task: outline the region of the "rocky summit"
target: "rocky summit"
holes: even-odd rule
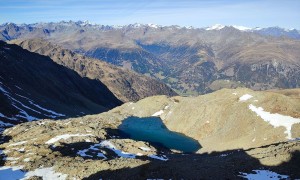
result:
[[[6,142],[0,145],[1,151],[1,165],[0,172],[7,173],[23,178],[66,179],[243,179],[272,178],[284,179],[289,178],[293,179],[300,178],[299,156],[300,150],[299,134],[300,130],[300,89],[268,91],[255,91],[248,89],[237,88],[239,89],[223,89],[209,94],[196,97],[180,97],[154,96],[135,102],[129,102],[104,113],[56,121],[48,119],[20,124],[5,130],[3,134]],[[196,141],[199,145],[193,153],[184,152],[175,148],[167,148],[162,141],[140,139],[124,132],[121,128],[135,121],[142,122],[150,121],[153,119],[160,120],[164,126],[155,127],[155,123],[142,127],[139,133],[145,132],[149,128],[166,129],[174,133]],[[155,136],[156,130],[151,136]]]

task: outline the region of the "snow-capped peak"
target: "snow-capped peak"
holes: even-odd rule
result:
[[[130,25],[135,28],[138,28],[142,26],[143,25],[139,23],[135,23],[135,24]]]
[[[239,30],[242,31],[248,31],[253,29],[248,27],[242,26],[234,25],[231,27],[235,27],[234,28]]]
[[[220,24],[216,24],[210,27],[206,28],[206,30],[220,30],[224,28],[225,26]]]
[[[207,27],[206,30],[220,30],[224,28],[225,27],[232,27],[238,30],[243,31],[248,31],[253,29],[248,27],[235,25],[229,26],[227,26],[219,24],[216,24],[210,27]]]
[[[150,27],[153,28],[159,28],[160,26],[156,24],[148,23],[150,24],[146,24]]]
[[[96,23],[91,23],[90,21],[86,20],[84,21],[80,21],[74,22],[77,24],[81,26],[94,25],[96,25]]]
[[[256,27],[251,30],[256,31],[258,31],[264,29],[260,27]]]

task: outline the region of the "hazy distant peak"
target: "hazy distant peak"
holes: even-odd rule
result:
[[[205,29],[208,30],[220,30],[224,28],[225,26],[220,24],[216,24],[212,26],[211,26]]]
[[[236,25],[227,26],[219,24],[216,24],[212,26],[206,28],[206,30],[220,30],[224,28],[225,27],[232,27],[238,30],[243,31],[248,31],[253,29],[248,27]]]
[[[236,29],[237,29],[241,31],[246,31],[251,30],[253,29],[248,27],[242,26],[235,25],[231,26],[235,28]]]

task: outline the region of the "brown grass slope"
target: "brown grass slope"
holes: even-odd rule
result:
[[[269,123],[265,121],[253,111],[249,109],[249,105],[251,104],[258,108],[261,107],[267,112],[273,114],[277,113],[286,116],[297,118],[300,123],[300,105],[299,93],[293,93],[293,96],[288,96],[281,93],[277,93],[264,91],[255,91],[247,89],[224,89],[208,94],[196,97],[175,97],[169,98],[165,96],[157,96],[146,98],[133,104],[125,104],[110,111],[119,112],[132,115],[132,116],[145,117],[153,115],[157,111],[164,110],[160,117],[169,129],[178,132],[185,134],[197,140],[204,147],[199,151],[203,152],[207,151],[224,150],[239,148],[246,148],[255,147],[287,140],[287,136],[286,129],[282,126],[274,127]],[[292,138],[299,138],[299,123],[295,123],[291,129]],[[239,98],[246,94],[254,96],[246,101],[240,101]],[[299,92],[299,89],[293,90]]]
[[[53,167],[57,172],[68,174],[68,179],[77,178],[97,179],[101,178],[116,179],[141,179],[161,177],[167,179],[240,179],[241,172],[253,173],[252,170],[264,169],[274,171],[280,174],[289,175],[292,179],[299,178],[299,159],[300,145],[299,140],[289,141],[286,137],[285,128],[280,126],[275,128],[266,122],[249,109],[249,104],[264,108],[265,111],[300,118],[300,106],[299,99],[278,93],[261,91],[254,91],[247,89],[237,89],[233,90],[223,89],[210,94],[194,97],[175,97],[157,96],[146,98],[135,103],[127,103],[108,112],[100,114],[68,119],[64,121],[43,120],[38,122],[23,123],[7,130],[3,134],[10,140],[0,146],[4,151],[3,156],[15,158],[14,162],[1,158],[4,166],[22,166],[26,170],[33,170],[40,167]],[[160,110],[164,110],[160,116],[167,127],[171,130],[183,133],[199,141],[202,147],[196,154],[185,154],[169,151],[161,147],[141,141],[135,141],[122,136],[117,129],[125,118],[131,116],[148,117]],[[78,152],[103,140],[109,141],[122,151],[130,153],[142,153],[143,155],[133,158],[120,158],[106,148],[97,149],[87,157],[81,157]],[[140,146],[151,148],[151,153],[163,153],[170,159],[167,161],[160,161],[149,158],[147,152],[141,151]],[[65,134],[93,134],[85,137],[78,136],[59,140],[52,145],[45,143],[50,139]],[[299,136],[299,123],[292,126],[292,138],[300,137]],[[238,101],[245,93],[254,96],[246,101]],[[107,159],[97,157],[98,152],[106,152]],[[25,141],[23,145],[16,145],[16,143]],[[24,147],[24,151],[20,152],[19,149]],[[29,161],[23,160],[30,157]]]
[[[91,79],[95,79],[99,80],[105,84],[118,98],[124,102],[132,101],[136,101],[144,98],[149,96],[158,95],[165,95],[172,96],[177,94],[166,85],[156,80],[134,72],[127,70],[121,68],[107,63],[97,59],[88,58],[84,56],[75,53],[69,50],[64,49],[50,43],[42,39],[32,39],[28,40],[15,40],[10,43],[15,43],[28,50],[34,52],[50,57],[53,61],[57,63],[75,71],[83,77],[87,77]]]

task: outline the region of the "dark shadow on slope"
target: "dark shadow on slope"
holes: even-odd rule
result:
[[[102,147],[101,148],[98,144],[102,141],[101,139],[96,139],[99,143],[87,142],[65,143],[61,143],[61,145],[59,146],[49,146],[53,151],[57,151],[61,153],[63,156],[74,157],[81,157],[84,159],[90,159],[94,160],[101,159],[105,159],[102,157],[97,155],[100,151],[100,153],[104,153],[107,158],[107,159],[104,160],[109,160],[119,158],[119,156],[112,150],[108,148]],[[106,136],[106,140],[115,139],[129,139],[129,136],[121,131],[117,129],[106,128],[107,135]],[[156,155],[160,156],[171,153],[171,150],[163,146],[162,144],[149,142],[149,146],[150,145],[155,148],[159,153]],[[147,160],[152,160],[152,159],[146,156],[136,156],[136,159]],[[86,152],[85,151],[84,156],[80,155],[80,151],[85,150],[85,149],[89,149],[90,150]]]
[[[53,151],[57,151],[61,153],[63,156],[74,157],[82,157],[83,159],[96,160],[103,160],[108,161],[113,159],[120,158],[114,151],[108,148],[98,146],[96,145],[100,143],[82,142],[79,142],[75,143],[66,144],[68,143],[62,143],[61,146],[55,147],[50,146],[50,147]],[[146,156],[136,156],[135,159],[139,159],[144,161],[147,160],[151,160],[151,158]],[[102,156],[98,156],[98,153],[104,153],[104,154],[106,158]],[[83,152],[82,154],[82,151],[88,149],[90,150]]]
[[[71,117],[76,117],[91,114],[96,114],[107,111],[122,104],[104,84],[98,80],[93,80],[85,77],[81,77],[78,73],[54,62],[48,57],[27,51],[16,45],[8,44],[4,42],[0,41],[0,65],[1,69],[0,74],[1,87],[6,91],[0,92],[1,105],[0,110],[6,117],[11,117],[19,113],[20,114],[19,110],[12,106],[12,103],[25,111],[31,116],[33,116],[39,119],[65,119]],[[62,114],[67,116],[62,116],[50,117],[54,114],[49,110]]]
[[[253,170],[269,170],[284,175],[289,175],[291,179],[300,178],[300,151],[296,151],[292,153],[292,158],[287,162],[285,162],[277,166],[268,166],[262,165],[258,159],[252,157],[246,153],[247,152],[241,149],[237,150],[232,150],[220,152],[215,152],[208,154],[190,154],[186,155],[180,154],[168,154],[169,160],[165,162],[154,160],[147,164],[132,168],[125,168],[117,170],[109,170],[98,172],[84,179],[160,179],[243,179],[240,172],[249,173],[254,174]]]
[[[130,136],[122,131],[118,129],[107,128],[103,129],[105,130],[107,134],[105,135],[106,139],[112,139],[110,138],[117,139],[126,139],[130,138]]]
[[[4,136],[1,132],[0,137],[0,144],[2,144],[11,141],[9,140],[13,138],[10,136]],[[6,158],[5,154],[3,152],[4,149],[0,149],[0,167],[3,166],[4,166],[5,162],[5,158]]]
[[[105,130],[107,133],[105,137],[107,138],[105,139],[131,139],[130,134],[126,133],[123,131],[118,129],[106,128],[105,129]],[[169,153],[171,152],[171,150],[163,145],[162,143],[147,141],[145,142],[147,142],[156,149],[160,151],[160,152]]]

